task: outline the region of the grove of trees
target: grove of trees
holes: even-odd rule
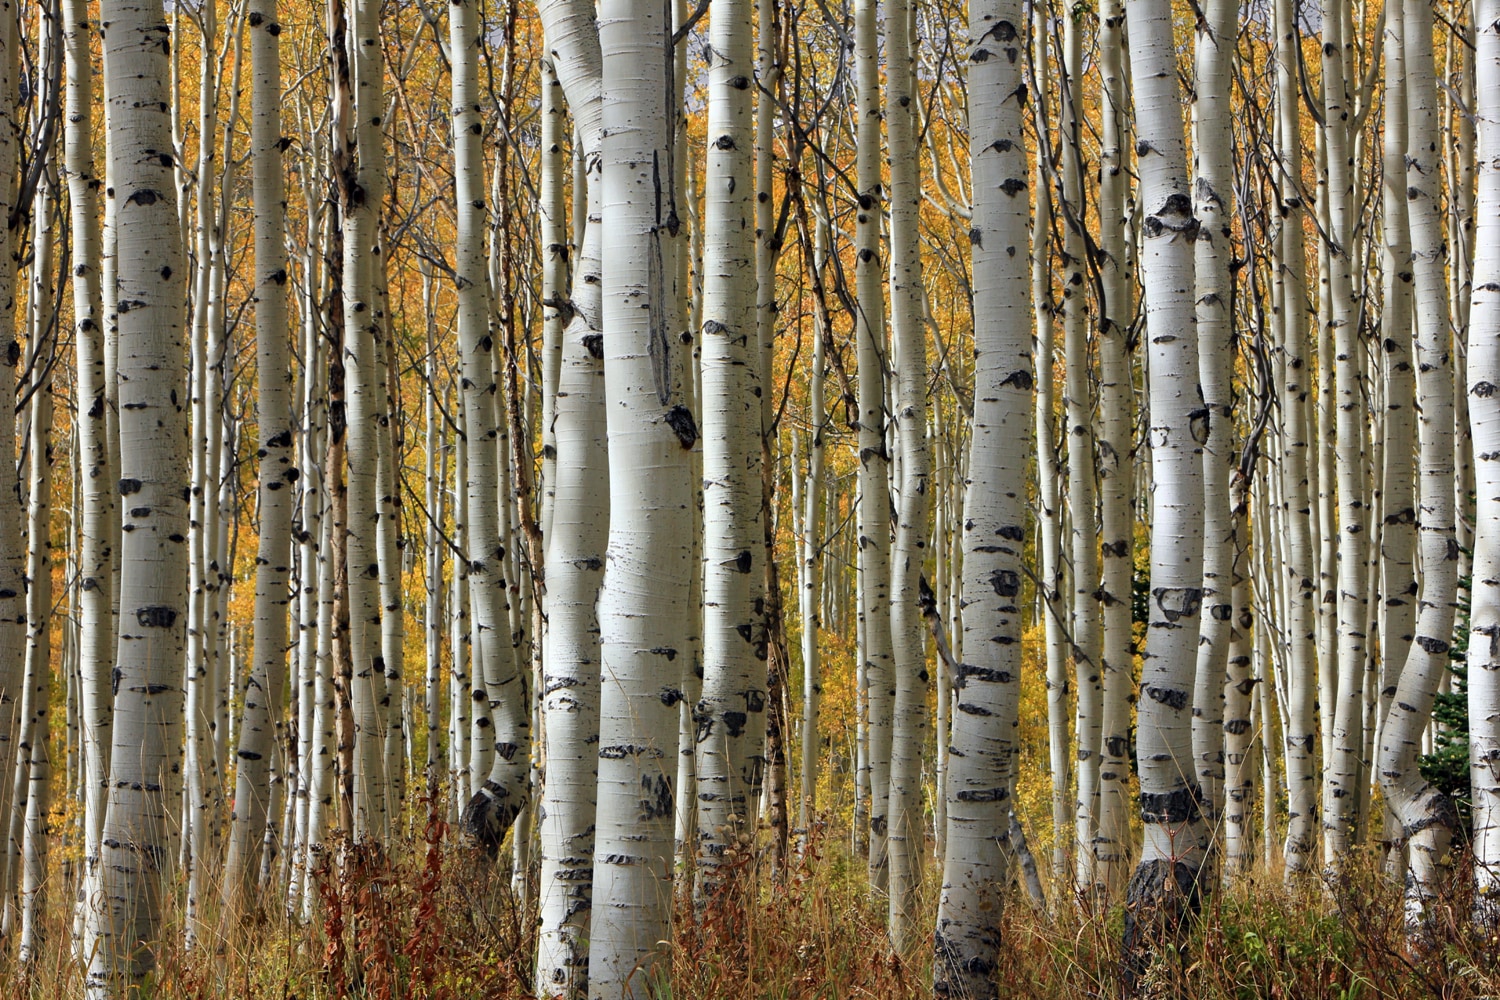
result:
[[[1315,995],[1264,981],[1280,932],[1226,918],[1268,892],[1352,957],[1318,981],[1341,997],[1404,995],[1348,963],[1383,964],[1368,932],[1383,905],[1391,968],[1450,997],[1500,993],[1500,987],[1500,0],[169,0],[0,0],[0,722],[0,945],[21,996],[250,996],[279,989],[321,996],[530,996],[576,1000],[692,996],[681,954],[755,982],[755,935],[790,941],[802,963],[822,945],[792,917],[840,901],[826,928],[875,928],[852,962],[907,996],[1016,997],[1014,950],[1041,939],[1076,970],[1103,954],[1107,984],[1054,983],[1051,995],[1216,995]],[[797,996],[879,995],[824,954]],[[1254,937],[1265,959],[1221,960]],[[483,947],[439,931],[466,921]]]

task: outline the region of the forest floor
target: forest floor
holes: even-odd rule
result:
[[[357,859],[345,879],[319,878],[323,918],[305,926],[267,905],[254,920],[229,921],[210,904],[195,947],[165,946],[140,998],[365,998],[379,1000],[530,998],[535,922],[518,903],[505,868],[450,840],[442,826],[428,826],[429,845],[419,831],[386,859]],[[1465,872],[1455,871],[1452,893],[1437,900],[1429,942],[1413,950],[1403,932],[1400,894],[1367,854],[1355,860],[1342,883],[1287,888],[1279,877],[1252,876],[1207,898],[1201,916],[1175,947],[1162,947],[1141,995],[1209,1000],[1363,1000],[1428,997],[1467,1000],[1500,995],[1500,945],[1468,928]],[[680,905],[669,972],[652,993],[661,1000],[764,1000],[931,997],[930,954],[925,948],[905,962],[891,957],[885,945],[883,903],[866,891],[864,864],[852,864],[845,845],[825,842],[813,857],[796,860],[781,883],[758,877],[747,902],[722,906],[694,920],[690,904]],[[1112,998],[1122,996],[1120,970],[1121,908],[1097,916],[1055,899],[1046,915],[1017,887],[1006,907],[998,976],[1005,998]],[[0,996],[58,999],[82,996],[82,981],[71,959],[71,901],[52,896],[45,944],[28,978],[5,973]],[[938,877],[930,870],[923,891],[929,920],[935,906]],[[181,929],[179,913],[168,924]]]

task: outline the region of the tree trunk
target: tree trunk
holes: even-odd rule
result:
[[[670,29],[664,10],[607,0],[599,11],[603,82],[603,316],[611,515],[605,573],[598,604],[602,666],[597,827],[589,973],[590,995],[606,999],[646,996],[661,942],[670,938],[671,878],[679,666],[672,661],[686,649],[694,541],[679,529],[693,504],[689,453],[697,438],[696,420],[684,403],[682,345],[671,338],[666,230],[679,224],[671,179],[668,70]]]
[[[1130,971],[1138,970],[1142,953],[1171,935],[1186,910],[1196,910],[1204,840],[1200,789],[1191,761],[1192,694],[1203,580],[1203,498],[1202,449],[1208,435],[1208,413],[1201,408],[1194,303],[1194,245],[1200,226],[1193,212],[1180,107],[1181,92],[1176,75],[1170,4],[1165,0],[1127,0],[1144,236],[1140,262],[1146,312],[1152,491],[1149,621],[1139,700],[1138,746],[1144,850],[1128,889],[1125,939]]]
[[[1026,488],[1033,379],[1030,352],[1027,168],[1021,104],[1016,98],[1024,67],[1025,24],[1018,0],[992,0],[971,4],[969,68],[970,122],[979,127],[969,136],[974,208],[970,235],[975,294],[976,373],[968,490],[964,507],[963,614],[966,659],[953,670],[956,699],[949,764],[947,845],[935,935],[934,992],[938,997],[999,998],[992,976],[1001,943],[1000,926],[1012,846],[1010,840],[1011,784],[1016,771],[1023,613],[1022,582],[1026,567]]]
[[[104,826],[102,860],[105,916],[83,951],[90,956],[87,986],[91,996],[108,996],[123,980],[139,980],[153,967],[163,899],[172,863],[170,827],[178,823],[179,803],[171,801],[182,705],[181,671],[186,614],[187,506],[181,489],[186,481],[183,318],[186,270],[170,161],[157,152],[171,148],[170,96],[167,91],[169,38],[161,6],[105,0],[100,15],[105,28],[104,68],[110,104],[110,152],[117,232],[118,378],[123,526],[110,799]]]

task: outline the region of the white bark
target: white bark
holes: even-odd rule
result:
[[[110,747],[112,639],[113,531],[117,483],[112,480],[107,436],[100,273],[99,177],[95,174],[91,111],[95,101],[89,45],[90,31],[87,6],[83,0],[69,0],[62,5],[65,78],[64,172],[69,192],[73,265],[72,292],[76,370],[76,427],[79,451],[82,519],[78,536],[78,697],[82,762],[84,857],[78,892],[79,918],[99,891],[99,853],[107,791],[108,753]]]
[[[869,875],[873,888],[882,889],[886,885],[889,778],[893,687],[890,608],[890,567],[891,505],[889,481],[890,454],[886,442],[886,373],[884,280],[881,262],[881,226],[884,191],[881,166],[881,117],[876,0],[855,0],[854,54],[858,104],[856,181],[859,191],[856,218],[856,328],[858,369],[860,580],[864,619],[861,661],[866,676],[868,744],[869,814]]]
[[[1208,430],[1199,383],[1194,300],[1194,243],[1199,227],[1193,212],[1175,64],[1170,4],[1165,0],[1127,0],[1143,217],[1140,266],[1145,299],[1152,486],[1150,605],[1139,702],[1138,746],[1144,850],[1129,889],[1129,901],[1141,909],[1127,915],[1127,948],[1142,944],[1135,922],[1150,922],[1154,908],[1178,911],[1191,900],[1202,857],[1201,791],[1191,763],[1192,692],[1202,588],[1203,516],[1202,449]]]
[[[753,556],[763,544],[759,419],[761,388],[759,367],[751,337],[756,319],[752,157],[754,140],[752,3],[748,0],[721,0],[710,25],[708,155],[705,188],[702,327],[703,507],[703,689],[696,708],[699,893],[706,895],[725,879],[719,869],[739,856],[753,830],[753,798],[764,763],[766,688],[766,640],[759,581],[762,570]],[[803,629],[817,632],[815,615],[803,619]]]
[[[894,660],[894,693],[888,843],[890,862],[890,941],[899,954],[916,942],[912,936],[925,853],[921,776],[921,759],[928,725],[927,696],[929,684],[918,585],[927,549],[931,481],[931,459],[927,439],[927,370],[918,212],[921,202],[916,135],[916,86],[912,8],[907,0],[893,0],[887,12],[885,117],[888,131],[891,180],[891,337],[897,377],[894,418],[900,442],[901,463],[895,547],[892,556],[891,625]]]
[[[260,869],[260,851],[269,820],[271,759],[274,752],[288,752],[283,737],[282,690],[285,685],[292,525],[295,483],[301,474],[295,463],[286,292],[288,262],[284,242],[285,186],[282,163],[280,24],[276,0],[253,0],[248,10],[253,82],[250,147],[255,213],[255,319],[258,397],[257,403],[259,540],[256,561],[255,602],[251,662],[246,684],[236,763],[235,809],[225,876],[225,894],[234,901]]]
[[[1102,641],[1100,658],[1103,680],[1097,832],[1093,848],[1097,857],[1096,879],[1113,898],[1125,885],[1130,848],[1128,823],[1130,766],[1129,755],[1134,640],[1131,617],[1131,595],[1134,566],[1134,523],[1131,494],[1134,385],[1127,345],[1128,327],[1134,312],[1133,278],[1130,273],[1129,178],[1126,172],[1125,128],[1128,111],[1123,69],[1123,12],[1120,0],[1101,2],[1099,46],[1103,90],[1100,167],[1100,271],[1105,300],[1100,304],[1099,339],[1100,372],[1098,441],[1102,548]]]
[[[690,448],[697,441],[696,421],[683,402],[681,343],[673,344],[666,296],[670,283],[664,231],[673,223],[667,69],[669,29],[664,10],[608,0],[598,10],[603,74],[603,317],[611,514],[604,576],[598,606],[602,660],[598,801],[589,973],[591,997],[646,997],[661,943],[670,937],[678,685],[691,608],[693,541],[679,526],[691,520]]]
[[[1484,928],[1500,926],[1500,393],[1500,202],[1500,0],[1475,0],[1475,56],[1478,169],[1473,290],[1469,319],[1468,392],[1469,421],[1474,444],[1477,491],[1473,605],[1468,684],[1475,877],[1474,920]]]
[[[1435,695],[1447,671],[1457,603],[1459,542],[1457,538],[1453,459],[1454,409],[1450,355],[1449,307],[1445,269],[1447,257],[1440,204],[1442,176],[1432,42],[1433,17],[1430,5],[1414,0],[1402,8],[1409,116],[1405,174],[1414,284],[1414,341],[1418,392],[1419,466],[1418,551],[1420,578],[1415,631],[1382,731],[1376,766],[1385,799],[1411,849],[1407,883],[1407,922],[1413,928],[1423,925],[1457,818],[1446,796],[1423,779],[1415,765],[1421,737],[1430,719]]]
[[[1195,287],[1200,379],[1207,424],[1204,448],[1204,539],[1203,598],[1193,702],[1193,754],[1205,820],[1210,826],[1210,850],[1214,850],[1224,783],[1224,680],[1232,629],[1232,576],[1238,548],[1238,518],[1231,510],[1229,482],[1239,460],[1235,442],[1233,385],[1234,337],[1230,307],[1234,292],[1231,281],[1233,193],[1231,74],[1239,25],[1239,0],[1209,0],[1206,18],[1199,20],[1195,43],[1194,160],[1194,213],[1199,223],[1195,245]]]
[[[130,0],[106,0],[100,10],[105,36],[104,69],[110,106],[112,181],[117,225],[118,379],[123,525],[110,800],[104,826],[102,859],[105,918],[93,929],[83,953],[90,956],[87,986],[91,995],[109,995],[124,978],[139,979],[155,964],[144,942],[159,942],[162,893],[173,863],[169,827],[177,822],[180,804],[171,800],[182,704],[181,673],[186,605],[187,511],[182,489],[186,481],[183,316],[185,266],[170,159],[171,126],[166,27],[161,5]]]
[[[1021,99],[1026,31],[1018,0],[975,0],[970,7],[968,71],[973,215],[970,234],[973,267],[976,366],[973,427],[963,527],[963,615],[965,660],[954,670],[955,705],[949,762],[947,846],[935,936],[934,991],[938,997],[997,998],[1001,994],[991,978],[1001,943],[1000,924],[1009,871],[1011,791],[1017,761],[1027,506],[1026,489],[1033,382],[1030,341],[1027,169]]]

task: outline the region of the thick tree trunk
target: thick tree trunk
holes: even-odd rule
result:
[[[935,935],[934,992],[938,997],[999,998],[992,976],[998,955],[1005,889],[1009,883],[1011,789],[1016,771],[1023,613],[1022,582],[1026,567],[1028,434],[1034,381],[1030,353],[1027,163],[1020,102],[1026,30],[1018,0],[995,0],[971,4],[968,77],[971,123],[980,125],[969,138],[974,210],[970,234],[975,294],[976,382],[968,488],[964,507],[963,610],[965,660],[953,670],[956,700],[949,764],[947,848]]]
[[[169,828],[179,822],[179,803],[172,801],[182,705],[181,671],[186,615],[187,507],[182,490],[187,480],[183,326],[185,263],[170,162],[158,152],[171,148],[171,101],[167,89],[169,40],[161,6],[129,0],[105,0],[100,15],[106,31],[104,68],[110,104],[110,153],[117,228],[118,380],[121,457],[119,486],[123,508],[119,629],[109,804],[101,843],[105,916],[83,949],[90,956],[87,986],[92,996],[108,996],[126,979],[140,979],[155,965],[151,946],[160,940],[161,903],[173,860]]]
[[[1125,936],[1132,967],[1196,905],[1204,836],[1200,788],[1192,763],[1191,717],[1203,577],[1203,494],[1202,449],[1208,435],[1208,414],[1202,407],[1194,306],[1194,244],[1200,226],[1193,213],[1175,62],[1170,4],[1165,0],[1127,0],[1143,217],[1141,261],[1148,349],[1151,467],[1151,567],[1148,629],[1139,696],[1138,746],[1144,850],[1129,887]]]
[[[670,185],[669,29],[664,10],[607,0],[599,11],[603,82],[603,316],[611,512],[605,573],[598,604],[602,666],[597,827],[588,989],[603,999],[647,996],[661,942],[670,938],[672,850],[680,664],[688,637],[694,540],[679,527],[691,517],[690,451],[697,439],[696,419],[684,404],[683,345],[670,336],[666,231],[679,219]]]

